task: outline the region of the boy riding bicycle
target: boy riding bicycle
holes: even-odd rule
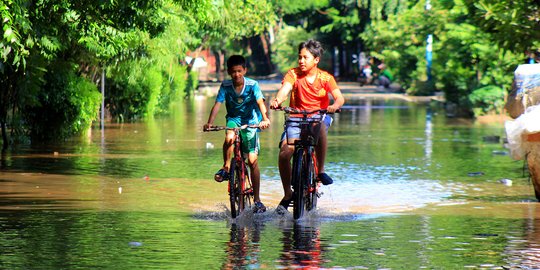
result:
[[[262,93],[257,81],[244,77],[247,71],[245,57],[238,55],[233,55],[227,61],[227,70],[232,80],[225,80],[221,85],[217,95],[215,103],[212,108],[207,122],[202,129],[206,130],[212,126],[222,103],[226,103],[227,116],[226,114],[227,127],[233,128],[245,125],[258,125],[262,129],[269,127],[270,123],[267,112]],[[260,184],[260,173],[258,163],[259,140],[258,129],[248,128],[240,131],[240,135],[243,139],[242,152],[247,154],[254,195],[255,212],[265,212],[266,208],[259,198]],[[215,181],[220,182],[228,179],[228,174],[231,164],[231,159],[234,148],[234,138],[235,134],[233,130],[227,130],[223,146],[223,157],[224,163],[222,167],[214,176]]]
[[[333,76],[317,67],[323,52],[323,48],[319,42],[314,40],[310,40],[300,43],[298,50],[298,67],[289,70],[282,81],[282,85],[277,94],[270,104],[270,108],[278,108],[287,98],[291,93],[291,99],[288,105],[294,109],[310,111],[321,109],[325,109],[330,113],[337,111],[344,103],[344,99]],[[283,140],[294,140],[300,138],[300,128],[286,127],[287,135],[282,137],[280,145],[279,162],[279,169],[284,191],[284,196],[278,206],[287,209],[292,199],[291,178],[291,165],[290,161],[294,150],[294,146],[283,142]],[[318,142],[316,146],[318,174],[318,179],[325,185],[333,184],[333,180],[324,171],[324,165],[327,143],[327,131],[331,124],[332,118],[327,115],[323,121],[324,125],[321,125],[320,133]],[[328,94],[331,94],[334,100],[333,104],[329,106],[330,100]],[[295,128],[295,132],[290,131]]]

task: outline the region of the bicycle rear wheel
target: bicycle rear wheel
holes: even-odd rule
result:
[[[305,159],[304,158],[304,150],[300,149],[294,153],[293,166],[292,183],[294,191],[293,210],[293,217],[295,220],[300,218],[303,216],[305,208],[305,197],[308,191],[307,188],[305,175],[304,168]]]

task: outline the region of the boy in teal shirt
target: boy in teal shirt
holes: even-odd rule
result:
[[[244,77],[247,71],[245,57],[238,55],[233,55],[227,61],[227,70],[232,80],[225,80],[221,85],[207,122],[204,126],[204,131],[212,126],[216,116],[222,104],[225,102],[227,113],[226,117],[227,127],[239,127],[243,125],[258,125],[262,129],[268,128],[270,124],[262,92],[257,81]],[[258,165],[259,139],[257,129],[247,128],[249,129],[242,130],[240,135],[244,137],[242,148],[242,152],[248,155],[248,162],[253,186],[255,207],[255,212],[265,212],[266,208],[260,199],[260,171]],[[215,174],[214,178],[218,183],[228,179],[228,174],[231,159],[234,148],[234,131],[227,130],[225,139],[223,145],[223,155],[224,163],[222,168]]]

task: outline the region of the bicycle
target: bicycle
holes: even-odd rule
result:
[[[315,148],[318,142],[321,124],[328,111],[319,109],[311,111],[298,110],[288,107],[283,108],[275,108],[275,110],[283,110],[286,115],[285,125],[287,126],[291,124],[296,125],[300,128],[300,138],[293,141],[289,142],[287,133],[285,139],[287,144],[296,146],[292,158],[292,171],[291,184],[293,191],[293,218],[296,220],[302,217],[306,211],[308,212],[316,208],[318,199],[323,194],[318,192],[321,183],[317,180],[318,170]],[[292,115],[301,115],[301,117],[291,116]]]
[[[247,169],[246,160],[242,153],[241,147],[242,143],[242,136],[240,136],[240,130],[248,128],[259,128],[259,125],[244,125],[235,128],[231,128],[223,126],[213,126],[204,130],[205,132],[227,130],[233,130],[235,134],[233,155],[231,159],[229,173],[228,190],[229,196],[231,217],[234,219],[242,213],[246,207],[251,208],[254,202],[254,193],[250,176],[249,170]]]

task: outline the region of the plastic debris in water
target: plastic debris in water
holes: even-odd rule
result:
[[[118,189],[119,194],[122,194],[122,188],[121,185]]]
[[[214,149],[214,144],[210,143],[212,142],[207,142],[206,145],[206,149]]]
[[[471,172],[467,174],[469,175],[467,176],[481,176],[485,174],[482,172]]]
[[[508,152],[506,151],[501,151],[496,150],[492,151],[492,154],[495,155],[508,155]]]
[[[146,174],[143,178],[144,180],[149,181],[149,176],[147,175]]]
[[[138,247],[142,246],[142,243],[141,242],[133,241],[131,242],[129,242],[128,245],[132,247]]]
[[[500,180],[499,181],[499,182],[507,186],[512,186],[512,180],[508,179],[502,179]]]
[[[494,135],[490,135],[492,136],[484,136],[483,139],[484,142],[499,143],[500,141],[500,136]]]

